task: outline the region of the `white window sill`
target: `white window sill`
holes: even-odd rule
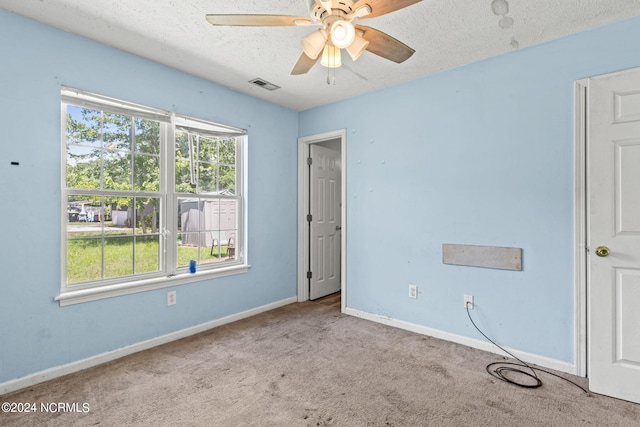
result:
[[[179,274],[171,277],[161,277],[103,286],[88,289],[74,290],[61,292],[54,300],[59,302],[60,306],[65,306],[114,297],[146,291],[176,286],[199,281],[239,274],[246,273],[251,266],[247,264],[242,264],[211,270],[205,270],[194,273]]]

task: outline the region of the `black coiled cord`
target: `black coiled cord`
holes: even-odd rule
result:
[[[533,367],[506,350],[491,339],[484,333],[480,329],[473,320],[470,314],[468,303],[465,307],[470,321],[479,333],[487,340],[520,363],[504,362],[494,362],[487,365],[486,370],[492,376],[500,380],[520,387],[529,388],[538,388],[543,384],[536,371],[545,373],[554,376],[570,383],[579,388],[589,396],[589,391],[578,384],[568,379],[543,369]],[[508,373],[515,373],[519,375],[523,375],[534,382],[524,383],[507,377]]]

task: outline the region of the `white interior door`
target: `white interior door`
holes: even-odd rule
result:
[[[623,72],[589,79],[587,156],[588,192],[588,346],[590,389],[594,392],[640,403],[640,69]]]
[[[310,299],[316,299],[339,291],[341,284],[340,278],[341,214],[340,204],[341,198],[341,188],[340,151],[310,143],[311,162],[310,169],[310,211],[311,215],[310,228]]]

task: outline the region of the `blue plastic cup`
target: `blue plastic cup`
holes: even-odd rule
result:
[[[189,268],[189,272],[191,273],[195,273],[196,271],[196,261],[194,260],[190,260]]]

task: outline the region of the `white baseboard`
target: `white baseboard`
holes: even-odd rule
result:
[[[345,313],[353,316],[394,327],[444,340],[453,342],[496,354],[505,356],[509,356],[489,342],[467,337],[400,320],[390,318],[350,308],[346,308]],[[525,362],[547,368],[575,375],[579,375],[576,365],[567,362],[517,350],[507,347],[503,347],[508,351]]]
[[[287,305],[297,302],[297,297],[289,298],[214,320],[178,331],[127,346],[122,348],[56,367],[52,368],[0,384],[0,395],[14,391],[98,365],[167,343],[200,333],[219,326],[243,319]]]

